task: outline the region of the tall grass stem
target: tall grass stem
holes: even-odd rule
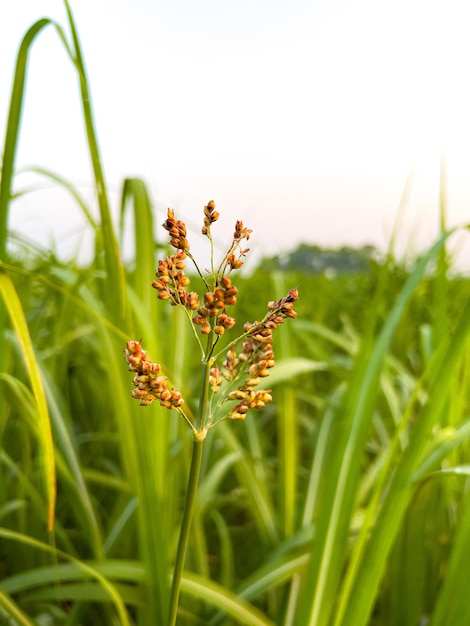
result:
[[[213,341],[213,334],[208,335],[207,352],[202,368],[201,394],[196,426],[194,433],[192,455],[186,494],[185,504],[179,538],[176,558],[173,575],[168,622],[168,626],[174,626],[176,623],[182,574],[186,556],[195,504],[201,467],[203,448],[206,432],[205,419],[206,421],[209,385],[209,379]]]
[[[168,621],[168,626],[174,626],[176,623],[182,575],[189,539],[191,525],[196,498],[200,472],[204,440],[194,438],[193,445],[191,463],[188,481],[185,504],[181,527],[173,576],[170,600],[170,605]]]

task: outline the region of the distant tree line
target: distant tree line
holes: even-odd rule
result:
[[[324,248],[317,245],[301,244],[292,251],[269,257],[263,259],[262,264],[264,270],[271,271],[275,270],[298,271],[314,274],[340,274],[355,273],[370,270],[372,266],[376,265],[381,255],[374,246],[368,245],[357,248],[345,246],[336,249]]]

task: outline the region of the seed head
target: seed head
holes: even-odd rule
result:
[[[183,405],[184,401],[180,392],[174,388],[168,389],[168,377],[159,375],[161,369],[160,365],[148,360],[145,351],[142,349],[140,341],[128,341],[126,344],[125,355],[130,371],[137,372],[133,380],[133,384],[135,388],[132,392],[132,397],[140,401],[140,405],[145,406],[150,404],[155,400],[159,400],[161,405],[169,409],[178,409]]]
[[[204,207],[204,224],[202,228],[202,234],[210,237],[210,228],[211,224],[218,220],[219,214],[215,209],[215,204],[213,200],[208,202],[208,205]]]
[[[167,214],[167,218],[163,224],[163,226],[169,233],[171,237],[170,244],[175,248],[182,251],[190,249],[189,244],[186,238],[187,233],[185,224],[180,220],[176,220],[172,209],[168,208]]]

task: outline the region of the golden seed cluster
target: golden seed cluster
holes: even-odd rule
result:
[[[226,307],[236,304],[238,289],[233,285],[229,276],[226,275],[221,278],[220,282],[214,291],[209,291],[204,294],[204,305],[198,309],[197,315],[193,318],[193,322],[201,327],[200,329],[203,334],[208,334],[212,328],[210,320],[215,318],[214,332],[218,335],[222,335],[226,329],[232,328],[235,324],[236,320],[226,314]]]
[[[243,265],[241,257],[247,253],[248,249],[242,250],[239,243],[244,239],[248,239],[252,231],[244,227],[241,221],[236,222],[233,241],[221,267],[229,271],[219,270],[213,292],[208,288],[203,297],[203,303],[201,307],[199,293],[187,291],[190,280],[185,273],[185,260],[189,251],[186,226],[181,220],[177,220],[172,210],[168,208],[167,217],[162,226],[171,234],[170,244],[177,249],[175,254],[159,261],[156,274],[156,278],[151,285],[158,291],[158,298],[162,300],[169,300],[171,304],[176,305],[180,304],[192,311],[198,311],[193,320],[194,324],[199,326],[202,334],[207,335],[213,330],[216,335],[221,335],[235,324],[235,319],[226,313],[226,307],[236,304],[237,288],[233,285],[229,274],[232,269],[237,269]],[[203,234],[210,236],[210,225],[219,219],[219,214],[215,209],[215,204],[212,199],[204,208],[204,224],[202,228]],[[238,257],[234,254],[238,249]]]
[[[191,310],[196,310],[200,307],[199,296],[196,292],[189,292],[186,288],[190,283],[190,279],[184,274],[186,253],[182,250],[177,250],[176,254],[159,261],[156,274],[157,279],[153,281],[152,285],[158,292],[158,298],[162,300],[170,300],[170,303],[174,305],[180,304]]]
[[[236,220],[232,243],[217,270],[212,268],[211,280],[207,280],[191,255],[185,223],[176,219],[173,211],[169,209],[163,227],[170,233],[170,244],[176,249],[175,253],[158,262],[156,278],[151,285],[157,290],[159,299],[185,307],[192,322],[204,336],[213,333],[211,352],[220,336],[236,324],[235,318],[227,314],[227,308],[236,304],[238,291],[230,276],[231,272],[243,266],[243,258],[250,250],[241,246],[243,240],[249,240],[252,231],[244,226],[242,221]],[[284,298],[268,303],[268,311],[261,322],[246,323],[240,338],[231,344],[222,365],[216,363],[210,368],[209,384],[213,394],[223,391],[218,406],[229,400],[233,405],[225,416],[235,420],[243,420],[250,409],[261,408],[272,401],[271,390],[256,390],[262,379],[269,376],[269,370],[275,366],[272,335],[274,330],[287,318],[296,318],[294,304],[298,297],[297,289],[292,289]],[[160,375],[161,366],[147,359],[139,341],[128,341],[125,352],[129,368],[134,374],[132,396],[140,401],[140,405],[147,405],[156,400],[169,409],[177,409],[195,429],[193,424],[181,408],[184,402],[180,392],[173,388],[169,389],[167,377]],[[193,262],[205,286],[204,296],[188,289],[191,280],[185,273],[185,262],[188,257]],[[219,214],[215,209],[215,203],[211,200],[204,208],[204,220],[201,232],[211,240],[211,225],[219,219]],[[239,344],[238,353],[234,346]]]
[[[204,207],[204,224],[201,230],[203,235],[210,236],[210,228],[211,224],[218,220],[219,214],[215,209],[215,204],[213,200],[209,201],[207,206]]]
[[[139,405],[146,406],[150,404],[155,400],[160,400],[160,405],[170,409],[179,409],[184,403],[181,393],[174,388],[169,389],[167,385],[168,379],[166,376],[160,376],[161,365],[148,360],[145,351],[143,350],[139,341],[128,341],[126,344],[125,356],[129,366],[128,370],[136,373],[133,382],[135,388],[132,392],[132,397],[141,401]]]
[[[175,220],[174,213],[171,209],[168,209],[166,221],[163,223],[163,227],[168,231],[171,237],[170,243],[174,248],[182,250],[190,250],[189,244],[186,238],[187,233],[185,224],[180,220]]]
[[[269,370],[275,366],[274,353],[272,345],[272,332],[288,317],[295,318],[294,302],[298,299],[298,291],[294,289],[289,292],[285,298],[268,303],[268,312],[262,322],[245,323],[244,328],[245,338],[242,344],[242,351],[237,354],[233,346],[227,352],[222,371],[217,364],[211,369],[209,382],[214,393],[219,391],[224,379],[230,382],[237,378],[241,377],[241,368],[246,377],[243,383],[229,393],[226,399],[238,401],[236,405],[231,409],[230,415],[231,419],[244,419],[247,412],[253,408],[261,408],[272,401],[271,390],[255,390],[261,379],[269,376]]]

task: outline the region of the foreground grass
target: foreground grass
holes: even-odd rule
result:
[[[258,304],[282,296],[290,284],[300,291],[296,324],[279,328],[278,363],[269,379],[277,403],[242,423],[220,425],[207,439],[182,591],[178,624],[334,625],[341,626],[409,624],[464,625],[470,620],[466,591],[470,529],[468,489],[468,381],[469,282],[449,278],[443,236],[406,272],[389,258],[356,276],[329,278],[258,272],[239,281],[239,319],[256,320],[263,312]],[[122,350],[129,337],[142,337],[150,355],[161,363],[186,398],[197,398],[199,362],[185,318],[175,310],[159,307],[149,287],[155,271],[154,217],[143,182],[130,179],[123,184],[122,214],[133,209],[138,257],[124,269],[117,231],[112,223],[91,110],[85,67],[73,19],[69,11],[69,38],[61,26],[43,19],[32,27],[21,46],[4,149],[0,197],[0,389],[0,617],[15,624],[164,624],[168,612],[172,566],[175,558],[191,441],[177,418],[155,406],[140,410],[132,400]],[[7,227],[26,66],[32,41],[49,25],[58,31],[79,81],[100,210],[94,259],[87,267],[61,263],[52,252],[16,245],[13,256],[6,251],[13,238]]]

